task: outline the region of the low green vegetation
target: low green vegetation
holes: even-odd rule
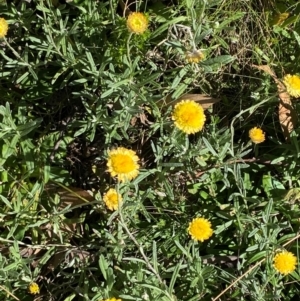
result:
[[[300,92],[300,7],[297,0],[278,1],[172,0],[125,1],[121,0],[1,0],[0,29],[0,247],[0,300],[90,301],[148,301],[270,301],[276,300],[297,301],[300,294],[299,256],[298,245],[300,217],[300,161],[298,116]]]

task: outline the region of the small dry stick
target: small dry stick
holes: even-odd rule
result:
[[[121,225],[125,230],[131,239],[139,249],[141,254],[145,261],[148,267],[154,274],[158,279],[161,284],[164,284],[163,281],[160,276],[151,264],[144,252],[142,246],[140,245],[132,234],[127,227],[125,223],[121,214],[120,213],[120,217],[119,221]]]
[[[225,293],[238,282],[263,262],[267,259],[265,258],[264,258],[258,262],[243,274],[239,277],[231,284],[225,289],[216,297],[211,301],[216,301]],[[283,247],[287,246],[289,244],[300,237],[300,233],[299,232],[296,236],[283,245]]]
[[[15,300],[19,301],[21,300],[7,290],[6,288],[0,285],[0,288],[3,290],[9,295],[15,299]]]
[[[120,218],[118,219],[121,225],[125,230],[131,239],[134,243],[139,249],[140,253],[144,259],[148,267],[153,273],[157,278],[160,283],[165,287],[166,287],[166,285],[158,273],[152,265],[149,260],[145,254],[143,249],[141,245],[140,245],[132,234],[129,230],[123,218],[123,216],[121,212],[119,212],[119,214]],[[170,300],[175,301],[176,299],[166,290],[165,294],[169,299]]]
[[[52,248],[52,247],[56,247],[70,249],[78,249],[78,247],[67,244],[56,244],[36,245],[26,244],[22,242],[13,240],[6,239],[0,238],[0,242],[9,243],[13,244],[13,243],[17,242],[18,245],[26,247],[30,249],[47,249],[45,250]]]

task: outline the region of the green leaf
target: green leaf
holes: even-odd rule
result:
[[[185,16],[181,16],[176,18],[175,18],[167,22],[158,28],[152,33],[151,37],[152,39],[158,36],[168,29],[170,25],[176,24],[182,22],[183,22],[188,18]]]
[[[299,19],[299,15],[295,15],[297,16],[292,16],[284,21],[281,25],[282,28],[288,27],[290,25],[297,22]],[[300,47],[300,44],[299,45]]]
[[[182,163],[161,163],[160,166],[165,167],[182,167],[185,165]]]
[[[123,80],[119,82],[115,83],[112,85],[110,85],[111,88],[102,94],[101,93],[101,98],[105,98],[110,95],[114,92],[116,91],[116,89],[122,86],[127,86],[130,82],[132,80],[128,79],[124,79],[126,80]]]
[[[170,184],[168,180],[164,177],[162,181],[163,184],[166,190],[166,192],[168,196],[171,200],[174,200],[175,199],[172,186]]]
[[[230,15],[226,18],[225,19],[219,26],[220,27],[218,27],[220,31],[224,29],[224,27],[228,25],[232,22],[241,18],[245,15],[245,12],[237,11],[237,12],[229,14]]]
[[[269,191],[270,191],[274,188],[273,185],[272,180],[272,176],[271,176],[267,174],[265,174],[264,176],[263,174],[263,179],[262,184],[263,188],[267,195],[269,195]]]
[[[196,31],[195,38],[195,43],[196,45],[200,42],[206,37],[212,34],[213,30],[210,28],[202,32],[197,33]],[[201,28],[201,26],[198,27]]]
[[[0,194],[0,200],[4,203],[11,209],[12,209],[12,205],[10,203],[4,196]]]
[[[166,291],[161,289],[160,288],[153,285],[152,285],[145,283],[141,283],[141,286],[147,288],[152,289],[165,295],[166,293]]]
[[[216,152],[212,146],[209,142],[205,137],[202,137],[202,139],[204,143],[208,149],[212,154],[213,155],[217,157],[218,157],[218,156]]]
[[[210,58],[202,62],[201,61],[201,65],[207,66],[216,65],[222,67],[220,66],[225,65],[229,63],[234,61],[235,59],[236,58],[230,55],[221,55],[219,56],[214,58]]]
[[[91,70],[94,72],[98,71],[97,70],[97,68],[96,68],[94,60],[92,55],[86,48],[85,53],[86,51],[86,55],[90,64]]]
[[[23,80],[23,79],[27,78],[27,77],[29,73],[28,71],[26,72],[16,80],[16,84],[20,84]]]
[[[137,90],[138,89],[145,86],[146,85],[150,83],[155,81],[159,77],[161,73],[157,72],[151,75],[146,77],[146,79],[136,85]]]
[[[258,244],[254,244],[256,245],[251,246],[246,249],[246,252],[251,252],[257,250],[259,248]]]
[[[286,158],[284,156],[280,156],[276,158],[271,161],[270,164],[274,164],[274,165],[279,163],[280,162],[284,161]]]
[[[175,89],[178,85],[184,76],[187,74],[188,70],[189,69],[185,68],[181,70],[180,71],[173,81],[172,86],[171,84],[171,89]]]
[[[177,239],[175,239],[174,242],[176,245],[187,258],[191,261],[192,261],[192,258],[187,249],[181,245]]]
[[[13,269],[16,269],[18,265],[18,262],[17,262],[10,264],[3,268],[4,273],[5,272],[9,271]]]
[[[107,270],[109,265],[108,264],[106,260],[102,254],[101,254],[98,261],[99,266],[103,276],[106,281],[107,279]]]
[[[29,122],[23,125],[21,125],[17,126],[17,131],[21,132],[20,133],[21,138],[22,137],[26,135],[35,129],[39,127],[43,120],[42,118],[38,118],[38,119]]]
[[[267,224],[269,222],[269,218],[272,210],[273,208],[273,200],[271,199],[269,199],[267,206],[263,215],[262,214],[263,221]]]
[[[266,252],[268,251],[262,251],[258,253],[257,253],[252,257],[248,260],[247,261],[248,264],[250,264],[258,261],[261,260],[261,259],[266,257],[268,253]]]
[[[20,138],[20,136],[19,135],[15,135],[12,140],[11,140],[9,144],[3,145],[2,150],[2,158],[6,159],[12,155],[12,154],[16,152],[16,146]]]
[[[219,234],[223,232],[223,231],[228,229],[233,223],[233,221],[231,220],[225,223],[220,226],[219,225],[215,231],[215,234]]]
[[[18,225],[14,233],[14,238],[19,241],[22,241],[24,237],[24,235],[27,229],[22,225]]]
[[[175,266],[175,267],[174,271],[172,275],[172,277],[170,281],[169,287],[168,290],[169,288],[169,293],[172,294],[173,292],[174,287],[178,276],[179,276],[179,272],[181,268],[182,260]]]
[[[158,265],[157,250],[157,244],[155,240],[153,240],[152,247],[152,260],[153,266],[156,272],[159,273],[158,269]]]
[[[286,242],[292,239],[296,236],[293,232],[292,234],[287,234],[282,237],[277,241],[278,245],[282,245]]]
[[[63,300],[65,301],[72,301],[76,296],[76,294],[74,293],[70,295]]]
[[[75,85],[82,84],[88,82],[88,78],[80,78],[82,79],[77,79],[71,82],[73,83],[70,84]]]
[[[183,94],[183,92],[187,89],[188,85],[184,83],[181,83],[177,88],[174,93],[173,93],[171,97],[173,98],[171,99],[175,99],[179,98],[179,96]]]

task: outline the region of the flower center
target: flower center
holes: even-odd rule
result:
[[[135,168],[135,163],[130,156],[121,154],[116,155],[112,156],[112,166],[113,170],[117,173],[128,173],[134,170]]]
[[[187,124],[191,125],[195,123],[197,119],[197,114],[196,112],[192,112],[190,111],[184,110],[181,115],[182,116],[180,116],[183,122]]]
[[[140,29],[142,25],[142,21],[139,19],[135,19],[134,22],[134,27]]]
[[[118,203],[118,195],[116,194],[114,194],[110,196],[109,199],[110,202],[116,204]]]
[[[196,224],[191,227],[191,231],[197,235],[200,235],[205,233],[206,232],[204,228],[205,227],[201,227],[203,226],[198,224],[196,225]]]

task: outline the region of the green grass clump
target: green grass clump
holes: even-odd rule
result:
[[[98,301],[141,300],[159,301],[233,300],[240,301],[297,300],[300,293],[298,258],[300,179],[299,129],[296,122],[299,106],[295,95],[299,95],[300,78],[285,88],[281,81],[286,74],[300,75],[300,4],[295,0],[283,1],[195,1],[191,0],[171,1],[51,0],[1,1],[0,28],[0,91],[2,99],[0,109],[0,300]],[[149,23],[143,32],[128,31],[127,17],[133,12],[142,12]],[[197,106],[185,101],[187,110],[181,109],[182,117],[179,122],[173,108],[187,98],[204,107],[205,123],[198,122],[204,112]],[[252,128],[262,129],[257,132],[253,143],[248,135]],[[180,122],[192,127],[189,136],[185,127],[177,127]],[[122,149],[120,157],[113,159],[114,151]],[[125,173],[134,170],[127,182]],[[282,131],[287,125],[291,132]],[[116,177],[121,171],[125,176]]]

